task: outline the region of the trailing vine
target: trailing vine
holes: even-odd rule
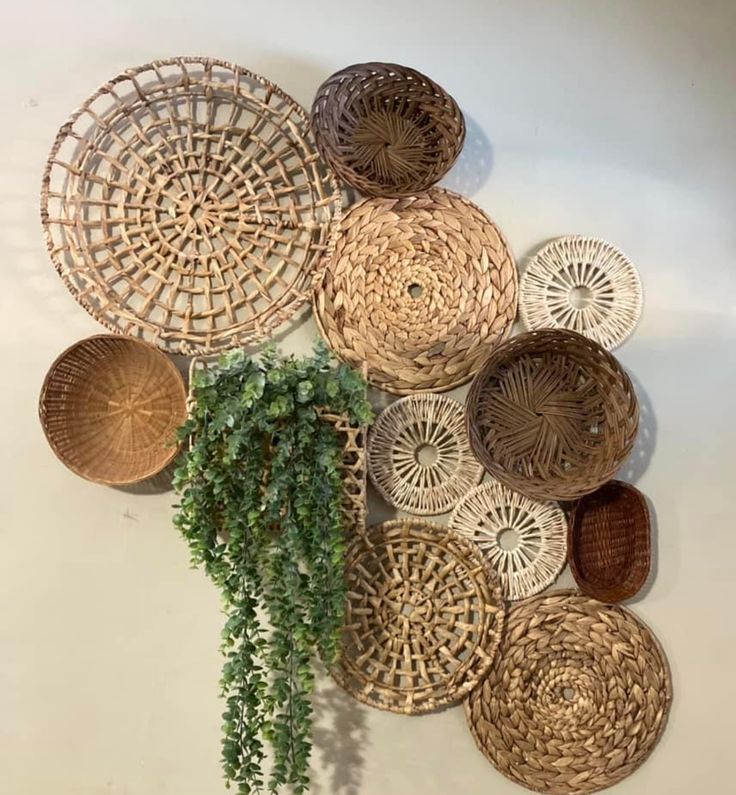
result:
[[[310,358],[282,357],[270,346],[259,359],[238,350],[224,355],[216,368],[202,370],[193,377],[191,415],[178,434],[186,449],[173,481],[180,500],[175,522],[190,546],[193,565],[202,566],[221,591],[227,618],[222,633],[223,668],[220,688],[224,699],[222,757],[224,776],[244,795],[264,791],[275,793],[288,784],[296,794],[307,791],[311,739],[313,674],[311,660],[316,651],[330,664],[338,653],[345,601],[343,483],[340,469],[342,442],[334,426],[322,418],[322,412],[345,414],[353,424],[367,424],[373,418],[361,376],[345,364],[334,366],[326,349],[321,343]]]

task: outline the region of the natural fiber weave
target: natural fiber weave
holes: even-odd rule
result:
[[[649,574],[651,554],[650,543],[650,520],[646,499],[638,490],[629,484],[618,481],[611,481],[578,502],[571,513],[568,538],[571,570],[581,591],[603,602],[616,603],[632,597],[643,587]]]
[[[341,198],[335,179],[326,175],[319,161],[304,110],[274,84],[237,66],[211,58],[174,58],[127,70],[96,91],[63,125],[54,142],[43,177],[41,213],[47,245],[53,261],[68,288],[89,313],[108,328],[141,337],[176,353],[208,352],[264,339],[303,304],[311,293],[316,266],[333,244],[339,219]]]
[[[324,337],[339,357],[356,366],[367,363],[369,381],[379,388],[399,395],[419,391],[445,391],[466,382],[481,365],[493,344],[508,334],[516,312],[517,274],[513,258],[501,231],[481,210],[467,200],[449,191],[437,189],[406,199],[369,199],[354,205],[345,216],[336,249],[315,295],[315,318]]]
[[[469,542],[443,526],[416,519],[401,519],[370,527],[365,535],[352,538],[346,557],[348,592],[342,654],[332,673],[338,683],[361,702],[381,709],[408,714],[422,714],[459,701],[479,683],[492,663],[503,630],[504,612],[499,584],[475,548]]]
[[[541,330],[523,334],[496,348],[473,382],[467,401],[467,419],[471,444],[477,456],[492,476],[513,490],[539,500],[571,500],[595,490],[612,476],[632,449],[638,427],[638,405],[631,381],[615,358],[596,343],[574,332],[559,330]]]
[[[476,543],[497,574],[506,599],[519,600],[539,593],[555,581],[567,561],[567,525],[564,513],[556,503],[534,501],[494,481],[481,484],[465,495],[456,506],[450,518],[450,527]]]
[[[620,607],[607,607],[587,597],[570,592],[558,592],[529,599],[510,609],[504,641],[488,676],[466,701],[466,717],[478,747],[501,773],[527,788],[548,795],[580,795],[609,787],[631,774],[652,752],[664,729],[671,702],[671,681],[665,656],[653,633],[632,612]]]
[[[186,389],[183,378],[172,361],[155,348],[139,340],[118,336],[101,335],[82,340],[64,351],[52,365],[43,384],[39,404],[40,420],[51,448],[60,460],[75,473],[94,482],[119,485],[138,482],[159,473],[171,462],[177,453],[176,430],[186,420]]]
[[[423,394],[399,399],[384,410],[377,418],[369,434],[368,453],[368,467],[372,482],[381,494],[391,505],[411,513],[422,515],[440,514],[451,510],[459,498],[483,478],[483,469],[470,448],[464,421],[464,406],[444,395]]]
[[[563,328],[578,332],[594,340],[609,350],[618,346],[632,333],[640,317],[642,304],[642,291],[639,276],[634,265],[618,248],[603,240],[577,236],[559,238],[549,243],[532,258],[522,276],[520,286],[520,313],[525,326],[531,330],[543,328]]]
[[[328,78],[319,89],[312,110],[312,120],[319,149],[324,158],[344,181],[369,196],[406,196],[425,190],[440,180],[454,163],[462,148],[465,136],[464,119],[456,102],[439,86],[420,72],[398,64],[364,63],[347,67]]]

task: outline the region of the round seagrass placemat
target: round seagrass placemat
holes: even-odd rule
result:
[[[477,206],[458,195],[439,188],[405,199],[369,199],[359,202],[346,213],[334,253],[315,292],[315,320],[334,353],[355,366],[367,362],[369,382],[380,389],[400,395],[418,391],[446,391],[467,381],[481,366],[493,344],[509,333],[517,306],[517,272],[511,252],[499,228]]]
[[[472,544],[446,527],[417,519],[400,519],[373,526],[353,539],[346,553],[347,601],[341,656],[331,672],[338,683],[363,704],[398,713],[421,714],[458,702],[478,684],[493,661],[504,627],[504,610],[499,582]]]
[[[214,59],[185,57],[158,61],[122,72],[96,91],[59,129],[42,180],[41,212],[46,242],[54,265],[72,294],[93,317],[112,330],[144,338],[171,353],[205,353],[264,339],[309,299],[317,266],[335,241],[342,199],[335,179],[321,166],[304,109],[271,82],[236,65]]]
[[[466,432],[463,405],[445,395],[421,394],[399,399],[386,408],[377,418],[369,433],[368,452],[369,473],[374,486],[391,505],[418,515],[440,514],[449,511],[461,496],[483,478],[483,468],[473,454]]]
[[[528,788],[549,795],[568,795],[594,792],[615,784],[632,773],[652,752],[664,729],[671,702],[671,681],[666,658],[655,636],[630,610],[617,606],[607,606],[570,590],[531,598],[511,608],[503,641],[489,675],[465,702],[468,725],[480,750],[503,775]]]

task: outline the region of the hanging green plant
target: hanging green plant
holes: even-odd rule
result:
[[[186,451],[174,479],[180,502],[175,522],[189,544],[194,564],[202,567],[221,590],[227,619],[221,636],[224,662],[221,684],[226,707],[223,716],[222,762],[226,780],[236,785],[239,793],[276,792],[286,784],[299,794],[309,788],[308,769],[311,745],[313,671],[310,663],[316,651],[329,665],[337,657],[345,600],[344,559],[346,520],[343,509],[342,442],[334,424],[324,417],[325,413],[345,415],[351,424],[366,425],[373,419],[362,376],[344,364],[334,366],[325,347],[319,344],[310,358],[283,357],[270,347],[258,359],[238,350],[222,356],[217,367],[194,374],[190,417],[179,432]],[[266,743],[271,744],[270,771],[265,775]]]

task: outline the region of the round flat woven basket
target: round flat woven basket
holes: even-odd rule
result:
[[[370,477],[376,488],[391,505],[411,513],[422,515],[440,514],[449,511],[461,496],[482,479],[484,470],[475,457],[468,441],[464,418],[464,406],[445,395],[423,394],[399,399],[388,407],[379,415],[370,431],[367,451]]]
[[[264,339],[309,299],[318,264],[335,243],[342,198],[336,181],[321,165],[304,110],[273,83],[238,66],[210,58],[172,58],[129,69],[102,86],[64,123],[54,142],[43,177],[41,214],[47,246],[54,264],[69,290],[88,312],[109,329],[142,338],[170,352],[188,354],[209,352]]]
[[[114,485],[135,483],[157,474],[169,464],[177,454],[176,430],[185,422],[187,393],[183,378],[171,360],[157,349],[139,340],[120,336],[99,335],[85,339],[65,350],[52,365],[43,384],[39,404],[40,419],[49,444],[56,455],[70,470],[91,481]]]
[[[402,519],[371,526],[366,533],[353,537],[346,554],[348,593],[342,653],[332,672],[336,681],[358,700],[373,707],[404,714],[421,714],[458,702],[480,682],[492,662],[503,632],[504,610],[499,583],[472,544],[445,527],[417,519]]]
[[[645,584],[650,570],[651,552],[649,511],[644,496],[632,485],[618,481],[611,481],[594,492],[580,499],[574,507],[570,517],[568,539],[571,570],[581,591],[586,594],[603,602],[616,603],[633,597]]]
[[[406,199],[370,199],[359,202],[346,213],[336,248],[314,296],[315,319],[323,336],[336,354],[355,367],[367,363],[368,380],[377,388],[397,394],[448,390],[469,380],[488,355],[489,347],[509,333],[517,306],[517,274],[513,257],[500,230],[482,211],[466,199],[440,188]]]
[[[440,180],[454,163],[462,148],[465,136],[465,123],[457,102],[439,86],[420,72],[401,65],[386,63],[365,63],[350,66],[332,75],[319,87],[312,111],[312,121],[320,153],[344,181],[369,196],[406,196],[425,190]]]
[[[541,330],[523,334],[497,347],[475,378],[468,395],[466,413],[470,440],[476,455],[492,476],[513,490],[537,500],[571,500],[593,491],[612,477],[632,449],[638,427],[638,403],[630,379],[615,358],[598,344],[574,332],[562,330]]]
[[[465,703],[468,725],[480,750],[502,774],[519,784],[546,795],[579,795],[598,791],[625,779],[650,755],[664,730],[671,703],[671,681],[666,658],[655,636],[633,613],[621,607],[609,607],[573,592],[558,592],[529,599],[510,609],[503,642],[489,675]]]
[[[526,327],[531,330],[543,328],[560,328],[572,330],[591,338],[608,350],[618,346],[632,333],[640,318],[643,298],[640,279],[635,266],[618,248],[603,240],[579,236],[570,236],[553,240],[542,248],[529,262],[521,278],[520,287],[520,315]]]
[[[567,561],[567,525],[564,513],[556,503],[534,501],[496,482],[490,481],[481,484],[466,494],[457,504],[450,517],[450,527],[471,540],[477,545],[497,574],[506,599],[515,601],[537,594],[555,581]]]

